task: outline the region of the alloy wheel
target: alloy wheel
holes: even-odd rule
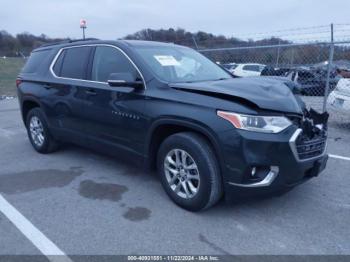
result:
[[[193,198],[198,192],[200,185],[200,177],[198,167],[196,163],[192,157],[189,153],[182,149],[172,149],[166,156],[164,160],[164,168],[165,174],[168,184],[173,191],[180,197],[186,199]]]
[[[31,137],[33,141],[36,146],[40,147],[44,144],[45,138],[43,125],[41,121],[37,116],[33,116],[30,120],[29,128]]]

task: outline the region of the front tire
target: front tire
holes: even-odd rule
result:
[[[46,119],[43,112],[40,108],[34,108],[28,112],[26,120],[26,124],[27,132],[29,139],[32,145],[37,152],[45,154],[53,152],[58,149],[58,144],[56,140],[51,136]]]
[[[212,148],[206,140],[201,135],[191,132],[183,132],[169,136],[161,145],[157,157],[157,169],[163,186],[167,194],[176,204],[185,209],[192,211],[198,211],[206,209],[212,206],[218,202],[222,195],[222,181],[218,162]]]

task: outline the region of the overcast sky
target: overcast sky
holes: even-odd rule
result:
[[[228,36],[238,36],[249,33],[266,32],[293,28],[326,25],[330,23],[350,23],[350,0],[204,0],[78,0],[0,0],[0,29],[6,30],[12,34],[20,33],[26,31],[37,35],[43,33],[51,37],[62,37],[81,38],[81,32],[79,25],[79,20],[84,17],[88,22],[87,36],[105,39],[116,39],[145,28],[160,29],[158,28],[180,27],[192,32],[200,30],[217,34],[222,34]]]

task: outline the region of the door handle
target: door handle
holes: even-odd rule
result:
[[[86,92],[86,94],[91,95],[97,95],[96,91],[92,89],[88,89],[84,92]]]
[[[44,88],[48,90],[52,88],[51,84],[44,84]]]

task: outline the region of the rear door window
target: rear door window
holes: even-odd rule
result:
[[[65,49],[64,50],[57,61],[57,68],[55,63],[54,69],[59,71],[59,76],[61,77],[77,79],[87,79],[87,70],[89,58],[92,48],[87,46],[85,47],[77,47]],[[62,63],[60,70],[59,69],[60,63]],[[60,59],[63,61],[60,62]]]

